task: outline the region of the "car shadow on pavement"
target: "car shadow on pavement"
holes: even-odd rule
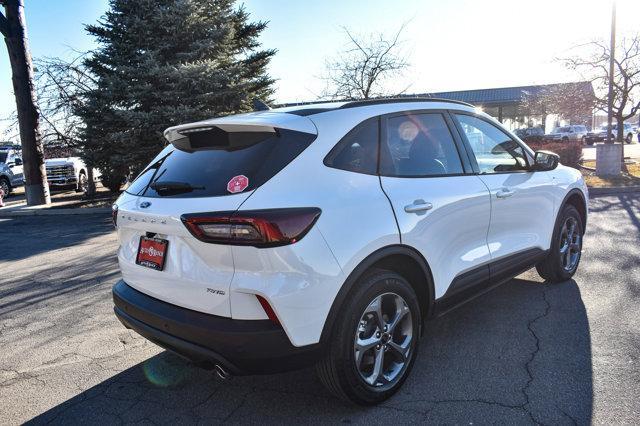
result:
[[[132,422],[155,423],[211,423],[220,422],[255,423],[410,423],[499,423],[590,424],[592,408],[592,375],[590,329],[579,288],[574,280],[555,285],[528,280],[516,279],[439,318],[428,322],[412,374],[397,395],[380,406],[367,408],[348,405],[330,396],[316,378],[312,369],[271,376],[236,377],[223,382],[212,373],[197,368],[168,352],[163,352],[119,373],[32,419],[31,424],[54,423],[58,424]]]
[[[79,245],[87,240],[108,234],[114,231],[110,216],[102,214],[98,215],[71,215],[63,216],[66,223],[61,227],[61,216],[29,216],[6,218],[0,218],[0,234],[2,238],[2,248],[0,252],[0,262],[25,259],[52,250]]]
[[[80,259],[72,259],[61,264],[62,268],[58,270],[46,270],[33,272],[29,269],[20,271],[22,275],[14,277],[10,286],[5,284],[6,277],[0,276],[0,318],[23,315],[31,306],[38,305],[44,307],[56,304],[58,309],[65,305],[67,311],[72,311],[77,315],[85,314],[87,308],[93,306],[103,298],[103,293],[98,290],[106,283],[113,283],[121,273],[115,268],[114,255],[110,255]],[[59,310],[55,310],[51,315],[58,314]],[[101,271],[100,275],[96,276],[96,271]],[[70,299],[74,302],[69,304]]]

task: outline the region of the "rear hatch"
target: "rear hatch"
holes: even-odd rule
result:
[[[230,316],[229,289],[234,270],[231,246],[200,241],[192,235],[181,220],[181,216],[196,213],[235,212],[254,191],[280,171],[312,143],[316,136],[315,125],[307,118],[284,113],[261,112],[215,119],[168,128],[164,136],[171,142],[131,184],[117,201],[117,227],[121,245],[118,255],[124,281],[138,290],[158,299],[193,310],[223,316]],[[146,260],[146,254],[158,255],[160,251],[163,263],[160,267]]]

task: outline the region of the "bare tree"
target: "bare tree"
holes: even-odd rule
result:
[[[54,141],[56,146],[73,150],[83,147],[84,128],[85,124],[77,113],[87,104],[87,93],[96,87],[96,81],[94,77],[84,64],[86,54],[80,54],[70,61],[66,61],[59,58],[44,58],[36,61],[36,82],[41,114],[43,121],[43,138],[47,141]],[[92,152],[88,150],[80,150],[80,156],[87,166],[88,189],[86,196],[91,197],[95,196],[95,185],[93,172],[95,163]]]
[[[640,110],[640,33],[630,38],[623,38],[616,47],[615,68],[613,78],[613,115],[617,123],[617,131],[616,140],[622,142],[624,133],[623,125],[624,121],[636,115]],[[607,96],[609,76],[610,46],[605,41],[594,41],[575,47],[581,53],[568,58],[560,59],[568,68],[577,72],[593,84],[595,90],[596,108],[606,112],[607,104]]]
[[[4,36],[12,70],[12,79],[15,96],[24,164],[25,190],[28,205],[50,204],[50,195],[48,189],[42,142],[39,129],[39,116],[37,108],[33,80],[33,69],[28,45],[23,0],[0,0],[0,4],[5,8],[6,17],[0,12],[0,32]]]
[[[590,83],[580,82],[568,83],[547,85],[538,92],[525,94],[519,108],[521,115],[541,115],[543,118],[543,127],[546,120],[546,114],[555,114],[563,118],[571,120],[574,124],[577,122],[583,124],[587,122],[591,119],[592,112],[596,104],[596,100],[593,89]]]
[[[346,28],[343,29],[348,39],[348,48],[335,58],[328,60],[326,64],[327,72],[324,78],[327,83],[327,87],[323,96],[332,99],[343,99],[347,100],[364,99],[400,94],[391,92],[387,86],[388,81],[399,76],[410,66],[401,51],[401,43],[400,38],[405,27],[404,24],[394,36],[389,38],[380,33],[365,37],[356,36]]]
[[[83,64],[86,54],[80,54],[68,62],[59,58],[44,58],[35,60],[35,77],[40,112],[42,120],[42,131],[44,143],[55,142],[74,149],[81,143],[83,121],[75,113],[86,104],[86,93],[95,87],[95,79]]]

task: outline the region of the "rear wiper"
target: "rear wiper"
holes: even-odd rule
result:
[[[203,186],[193,186],[188,183],[184,182],[160,181],[162,182],[153,182],[149,187],[156,191],[160,195],[170,195],[175,194],[192,192],[194,190],[203,190],[206,188]]]

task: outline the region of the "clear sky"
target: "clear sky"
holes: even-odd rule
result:
[[[597,38],[608,38],[610,19],[610,0],[313,0],[247,0],[243,3],[254,19],[270,21],[262,37],[264,47],[279,49],[270,68],[271,75],[278,79],[276,98],[278,102],[314,100],[324,87],[321,77],[327,59],[345,48],[346,40],[341,28],[345,27],[362,36],[378,32],[393,33],[406,23],[402,46],[412,67],[396,81],[399,89],[409,85],[408,92],[413,93],[561,82],[576,80],[577,76],[566,71],[553,58],[565,55],[571,46]],[[73,50],[89,50],[95,43],[84,31],[84,24],[95,22],[107,10],[108,0],[26,0],[27,25],[33,56],[73,56]],[[15,108],[6,49],[0,45],[0,117],[5,117]],[[618,0],[618,25],[620,35],[640,29],[640,0]],[[4,126],[0,121],[0,133]]]

